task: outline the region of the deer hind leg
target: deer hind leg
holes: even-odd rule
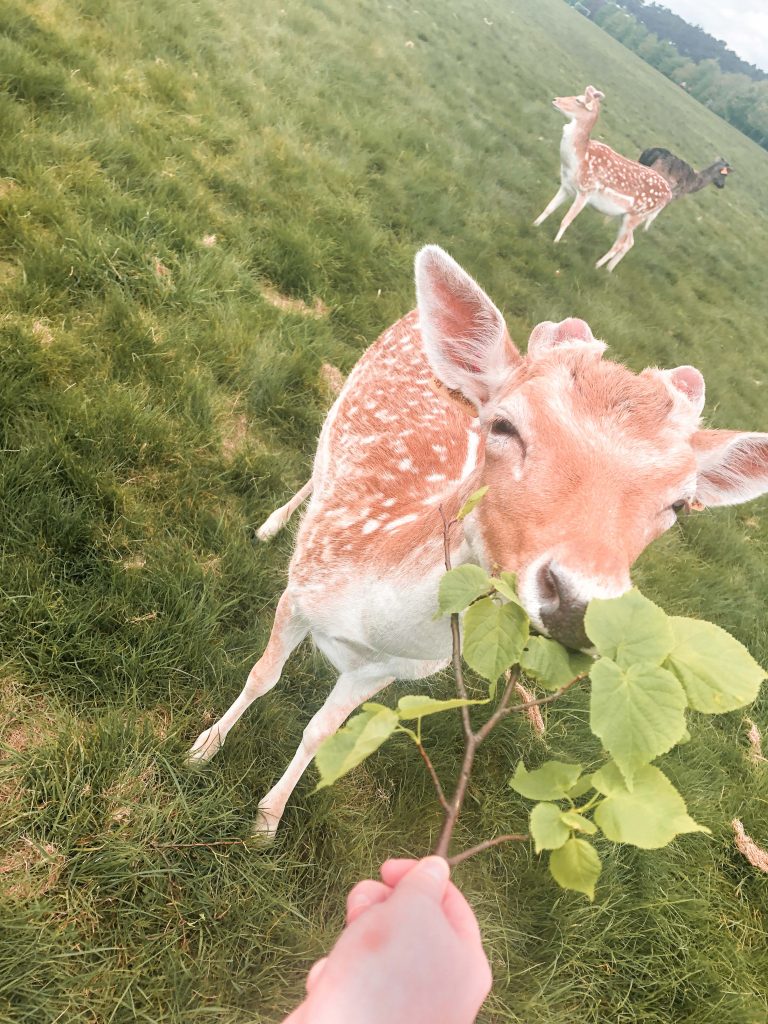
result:
[[[656,209],[645,221],[644,226],[644,230],[648,231],[650,227],[658,215],[661,211],[661,209]]]
[[[263,542],[269,540],[283,528],[296,510],[309,496],[313,489],[313,482],[311,478],[286,504],[272,512],[265,522],[257,529],[256,536]]]
[[[610,261],[607,265],[607,270],[611,273],[614,269],[634,244],[633,230],[631,228],[627,234],[623,243],[619,251]]]
[[[260,802],[254,831],[270,837],[275,833],[287,802],[298,782],[324,740],[338,730],[348,716],[358,707],[392,682],[396,676],[385,674],[389,665],[369,664],[341,674],[325,702],[306,727],[297,751],[281,778]]]
[[[630,219],[627,213],[622,221],[615,241],[613,245],[604,256],[599,259],[595,264],[595,268],[599,268],[614,258],[623,247],[628,229],[628,225]]]
[[[572,205],[561,222],[559,229],[555,237],[554,241],[558,243],[565,231],[575,218],[579,214],[586,204],[588,200],[588,196],[584,193],[578,193]]]
[[[634,243],[634,230],[642,222],[642,218],[635,216],[628,216],[625,221],[619,242],[618,250],[613,256],[607,266],[608,271],[611,272],[618,264],[632,247]]]
[[[279,600],[271,634],[263,655],[252,669],[240,695],[220,719],[198,737],[189,752],[188,757],[191,762],[207,761],[213,757],[223,745],[229,731],[255,699],[272,689],[279,679],[284,665],[291,653],[309,631],[308,623],[295,607],[293,598],[287,589]]]
[[[533,223],[533,226],[540,226],[546,218],[560,206],[565,201],[569,194],[566,188],[561,186],[557,193],[541,214],[539,215]]]

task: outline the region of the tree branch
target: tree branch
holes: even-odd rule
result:
[[[507,842],[526,842],[530,840],[529,834],[504,834],[494,838],[486,840],[455,855],[447,859],[449,866],[453,867],[460,863],[477,854],[497,845]]]

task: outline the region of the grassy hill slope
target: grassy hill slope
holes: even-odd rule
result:
[[[578,315],[632,368],[694,362],[707,378],[711,425],[768,430],[764,222],[768,199],[768,156],[558,0],[411,3],[208,0],[7,0],[0,12],[0,370],[2,571],[0,575],[0,1022],[276,1022],[299,999],[307,966],[334,940],[347,888],[389,855],[425,852],[440,820],[422,764],[406,746],[393,745],[332,789],[313,797],[311,772],[291,803],[280,838],[269,851],[203,844],[247,836],[257,803],[294,751],[304,725],[330,686],[329,668],[306,646],[291,659],[281,685],[250,712],[215,763],[198,773],[182,765],[188,743],[230,703],[266,640],[291,549],[290,531],[269,546],[254,547],[251,530],[304,481],[329,397],[319,371],[326,360],[347,371],[368,342],[413,305],[412,258],[419,244],[437,241],[466,265],[504,310],[518,344],[538,320]],[[456,873],[481,918],[496,978],[483,1023],[764,1024],[767,1020],[766,883],[734,852],[729,822],[735,815],[767,846],[768,770],[747,758],[741,714],[720,721],[694,720],[692,742],[664,764],[713,838],[686,837],[661,854],[627,849],[609,856],[595,906],[556,889],[529,851],[499,848]],[[555,247],[556,216],[537,231],[529,225],[557,188],[560,119],[551,96],[580,91],[589,80],[607,93],[598,136],[629,155],[663,144],[698,166],[723,153],[737,170],[722,194],[710,188],[666,210],[611,277],[591,269],[617,230],[586,210]],[[731,631],[767,664],[768,519],[765,501],[684,521],[643,556],[635,578],[668,611],[710,618]],[[518,758],[543,757],[523,723],[512,723],[483,751],[460,829],[462,840],[525,827],[524,812],[504,784]],[[550,713],[549,755],[591,758],[583,698],[574,697]],[[454,723],[430,722],[425,731],[440,772],[455,770],[460,737]],[[765,698],[750,714],[768,727]]]

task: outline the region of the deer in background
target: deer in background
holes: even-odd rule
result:
[[[620,155],[608,146],[590,139],[590,135],[599,115],[603,93],[588,84],[583,95],[555,98],[552,105],[570,120],[563,130],[561,146],[561,186],[557,193],[534,223],[537,227],[570,196],[574,197],[572,205],[561,222],[555,241],[559,241],[570,224],[586,205],[591,205],[604,214],[623,217],[614,246],[596,263],[597,269],[605,264],[611,272],[634,244],[633,230],[643,223],[647,229],[662,209],[671,201],[672,192],[668,183],[660,174]]]
[[[521,600],[536,628],[572,646],[587,646],[582,617],[591,598],[619,596],[630,587],[630,566],[649,543],[673,525],[681,508],[740,503],[768,491],[768,434],[698,429],[705,391],[702,375],[691,366],[635,373],[601,358],[605,347],[581,319],[537,325],[523,357],[511,341],[501,312],[468,274],[437,246],[426,246],[416,257],[417,308],[387,330],[358,361],[324,423],[313,468],[311,500],[300,526],[284,592],[279,600],[269,643],[228,712],[196,739],[189,756],[201,762],[215,755],[246,708],[276,685],[288,656],[308,633],[339,674],[330,696],[308,724],[292,762],[261,802],[257,830],[274,833],[290,794],[321,744],[355,709],[393,681],[423,679],[447,665],[452,652],[449,619],[435,619],[439,582],[445,570],[442,512],[451,520],[471,493],[488,484],[488,496],[450,533],[452,565],[471,563],[516,572]]]
[[[707,168],[697,172],[693,167],[664,148],[648,148],[642,152],[638,159],[639,163],[656,171],[666,179],[670,186],[673,199],[701,190],[710,182],[719,189],[725,188],[727,175],[733,170],[725,159],[721,157]]]

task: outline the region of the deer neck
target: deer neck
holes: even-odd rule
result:
[[[587,122],[571,121],[564,126],[560,150],[562,166],[573,173],[582,165],[586,158],[590,139],[591,130],[594,124],[594,119]]]
[[[688,191],[693,192],[699,191],[712,182],[720,172],[720,165],[714,164],[709,167],[695,173]]]

